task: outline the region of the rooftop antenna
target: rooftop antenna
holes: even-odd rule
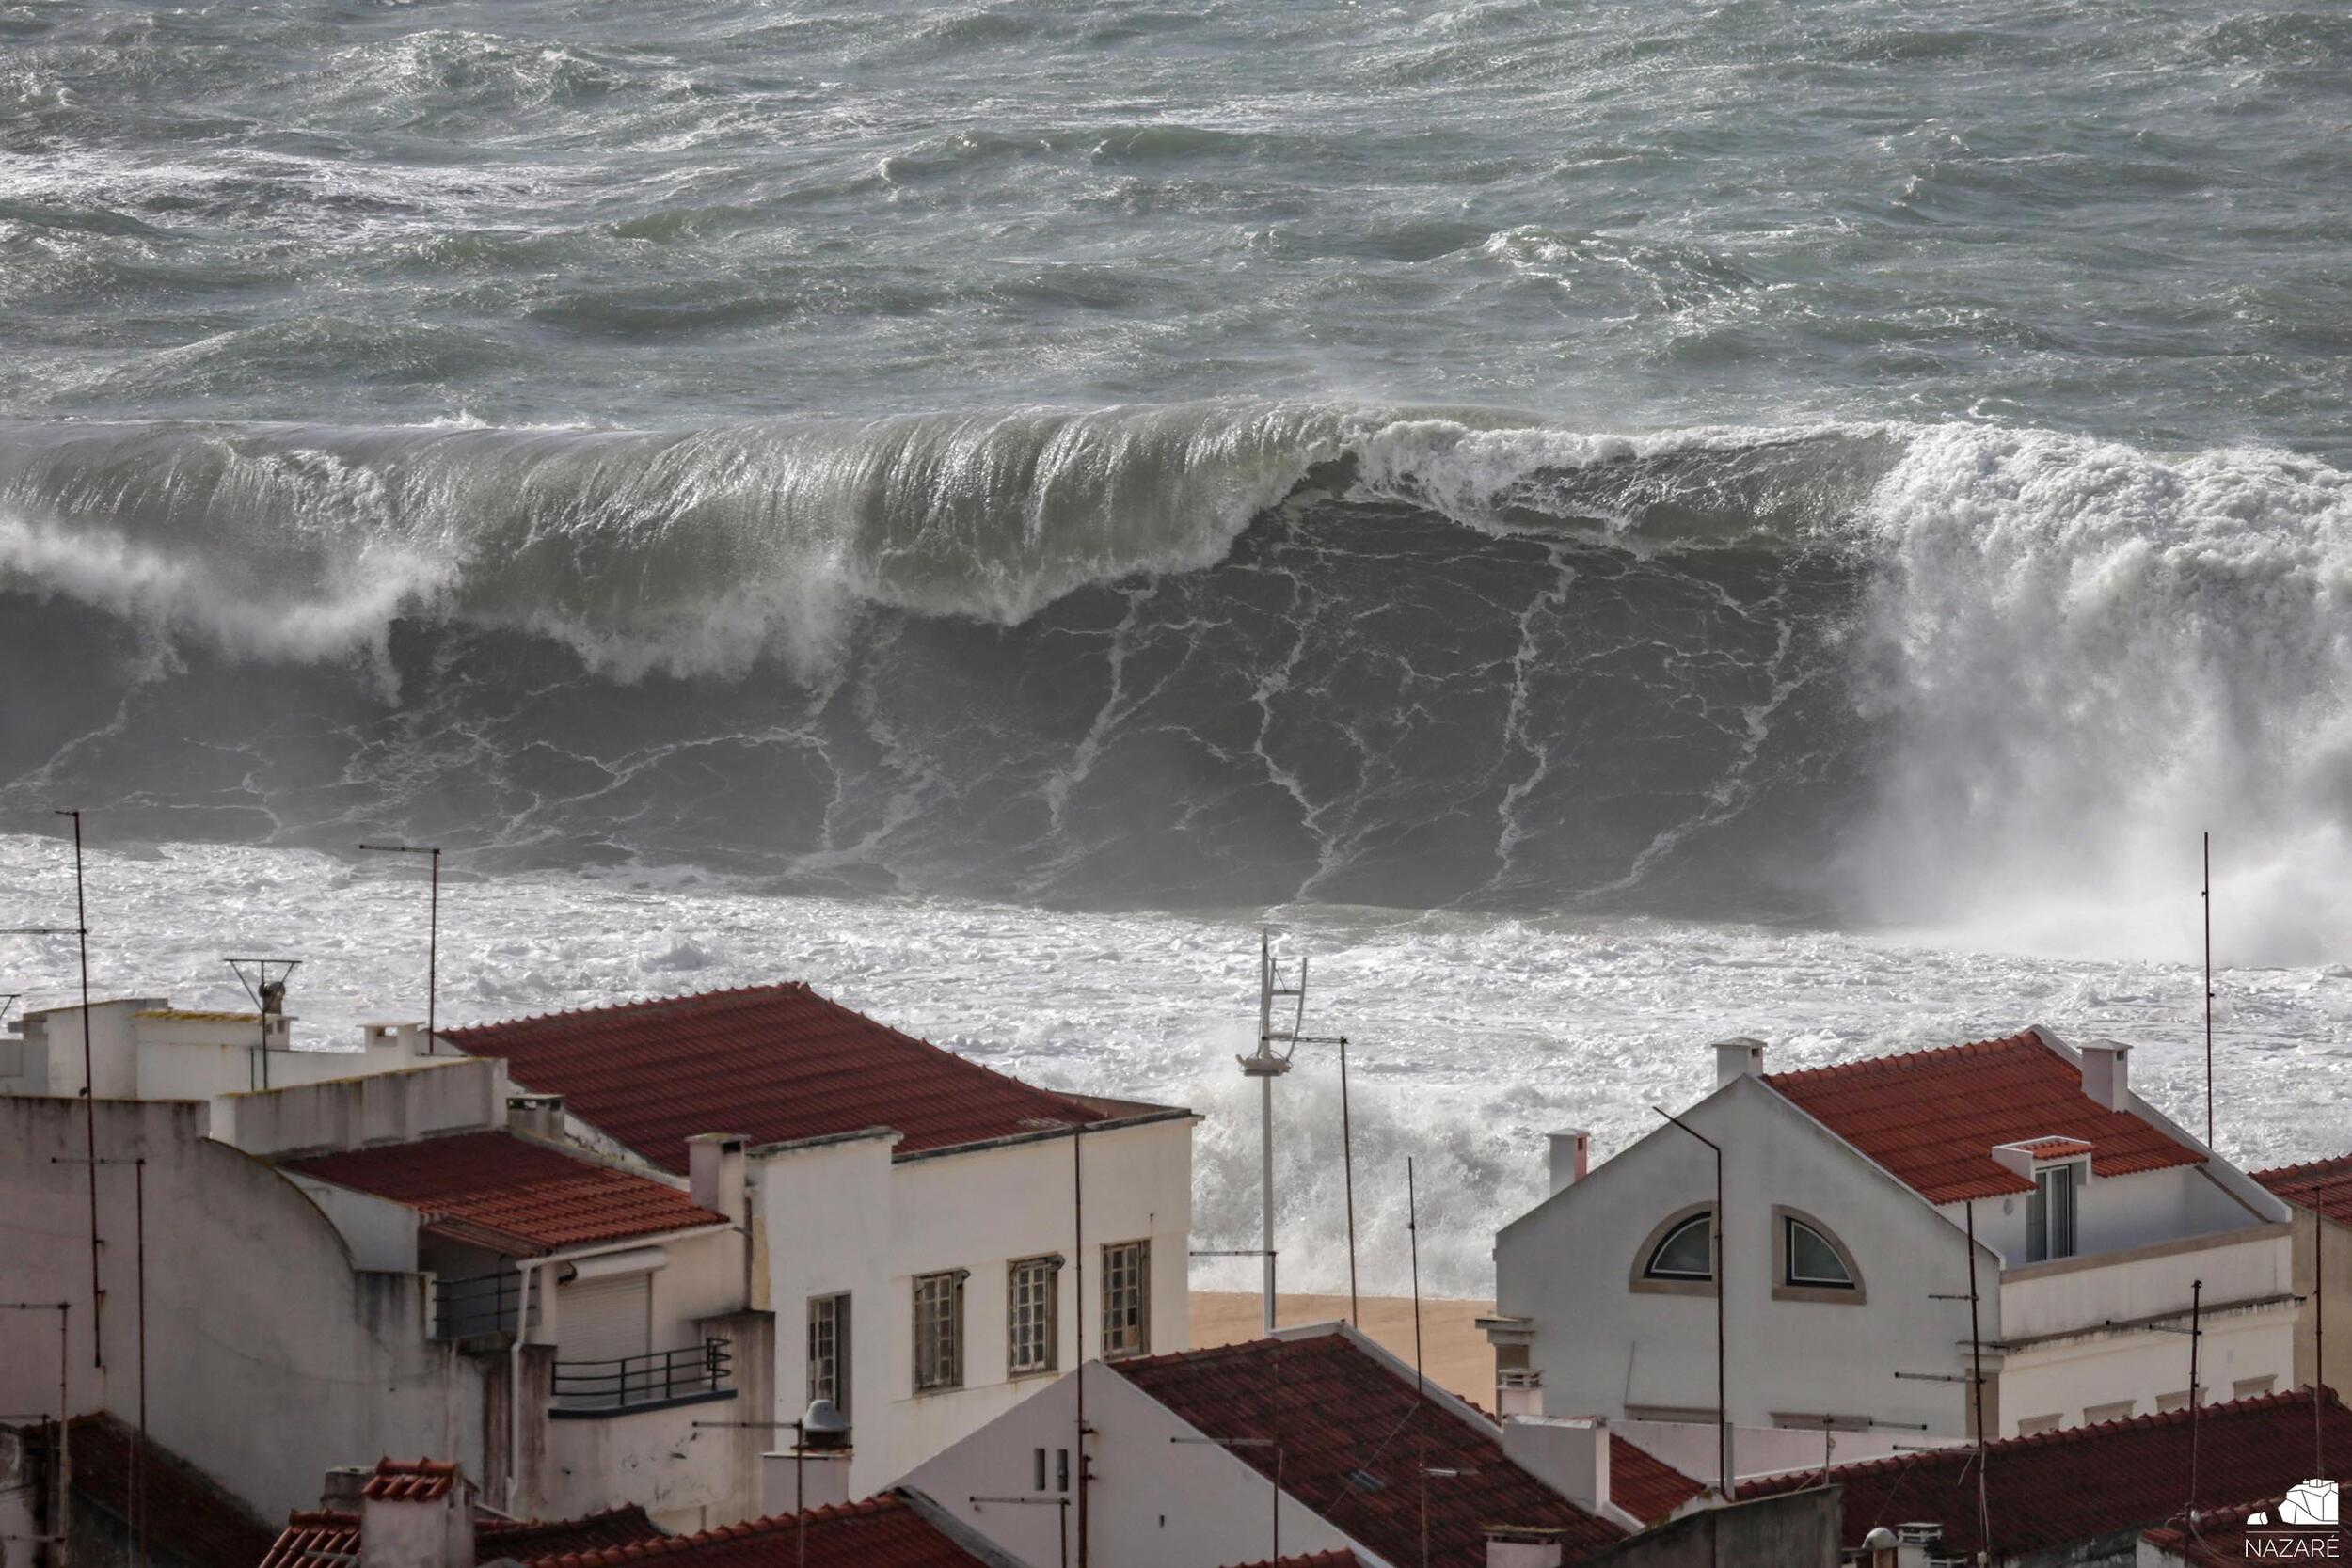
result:
[[[1353,1197],[1352,1129],[1348,1101],[1345,1036],[1308,1037],[1301,1032],[1307,992],[1308,958],[1301,954],[1296,986],[1283,987],[1271,948],[1271,931],[1261,927],[1260,1018],[1256,1050],[1249,1055],[1236,1058],[1246,1079],[1256,1078],[1261,1088],[1263,1332],[1271,1337],[1277,1326],[1277,1253],[1274,1228],[1276,1209],[1273,1155],[1273,1082],[1290,1071],[1296,1048],[1302,1044],[1335,1044],[1340,1050],[1343,1160],[1349,1245],[1351,1323],[1359,1325],[1356,1229]],[[1277,998],[1294,999],[1294,1017],[1288,1030],[1275,1029],[1274,1014]],[[1274,1047],[1279,1041],[1286,1047],[1278,1054]]]
[[[2213,1147],[2215,1132],[2213,1050],[2213,1005],[2215,994],[2213,983],[2212,941],[2211,836],[2209,831],[2203,833],[2203,883],[2201,896],[2203,919],[2205,1097],[2206,1144],[2209,1149]]]
[[[1083,1136],[1087,1127],[1084,1120],[1037,1117],[1023,1119],[1023,1125],[1044,1133],[1067,1130],[1072,1139],[1073,1213],[1073,1272],[1075,1424],[1077,1476],[1076,1514],[1079,1568],[1085,1568],[1089,1560],[1089,1491],[1091,1476],[1087,1439],[1089,1433],[1086,1416],[1084,1328],[1087,1321],[1083,1295],[1085,1245],[1083,1228]],[[1098,1324],[1098,1351],[1100,1354],[1102,1329]]]
[[[2201,1336],[2201,1278],[2192,1282],[2190,1379],[2188,1392],[2191,1441],[2188,1498],[2185,1513],[2193,1529],[2199,1488],[2201,1393],[2199,1384],[2199,1365]]]
[[[1416,1394],[1424,1394],[1422,1311],[1418,1275],[1417,1199],[1413,1158],[1407,1157],[1408,1196],[1408,1239],[1411,1265],[1416,1385]]]
[[[34,927],[12,928],[0,934],[30,936],[74,935],[78,940],[84,1077],[80,1093],[85,1107],[86,1162],[89,1173],[88,1198],[93,1317],[93,1365],[103,1370],[103,1291],[100,1276],[100,1238],[96,1174],[94,1078],[87,911],[85,890],[82,813],[78,810],[58,810],[54,814],[72,818],[77,924],[72,927]],[[8,1003],[20,999],[22,993],[9,993]],[[0,1006],[0,1018],[6,1017],[7,1006]]]
[[[273,1022],[284,1023],[287,981],[302,959],[273,958],[232,958],[226,959],[255,1004],[259,1016],[259,1045],[255,1059],[258,1065],[256,1076],[248,1081],[262,1091],[270,1088],[267,1057]]]
[[[442,848],[437,846],[419,846],[403,843],[361,843],[357,847],[363,852],[429,856],[430,879],[428,958],[427,1055],[437,1054],[437,929],[438,877]]]

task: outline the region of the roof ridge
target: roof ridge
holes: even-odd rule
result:
[[[2047,1052],[2049,1047],[2032,1028],[2012,1035],[1904,1052],[1895,1052],[1806,1068],[1801,1068],[1759,1075],[1768,1085],[1798,1080],[1815,1080],[1835,1075],[1856,1076],[1890,1070],[1933,1057],[1952,1057],[1967,1053],[1990,1053],[1994,1049],[2033,1044]]]
[[[436,1035],[446,1037],[595,1015],[607,1015],[641,1010],[661,1006],[755,993],[765,994],[809,989],[807,981],[793,980],[719,988],[709,990],[598,1004],[466,1025],[437,1028]]]
[[[2274,1180],[2291,1179],[2325,1169],[2331,1175],[2338,1173],[2352,1175],[2352,1150],[2343,1153],[2288,1164],[2247,1171],[2249,1177],[2266,1186]]]
[[[803,1514],[781,1513],[719,1526],[701,1531],[580,1552],[560,1554],[529,1560],[532,1568],[598,1568],[686,1551],[716,1542],[740,1540],[781,1532],[805,1518],[810,1524],[871,1515],[908,1508],[903,1499],[887,1492],[869,1498],[809,1509]]]

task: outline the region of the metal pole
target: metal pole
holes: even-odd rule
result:
[[[1275,1204],[1272,1139],[1272,1075],[1261,1076],[1262,1102],[1261,1138],[1262,1174],[1263,1331],[1270,1338],[1277,1328],[1277,1275],[1275,1247]],[[1271,1019],[1274,987],[1269,936],[1262,930],[1262,957],[1261,1012],[1258,1053],[1270,1055]]]
[[[1073,1338],[1078,1362],[1075,1371],[1077,1476],[1077,1541],[1079,1568],[1085,1568],[1089,1560],[1089,1500],[1090,1471],[1085,1402],[1085,1380],[1084,1328],[1086,1321],[1083,1293],[1083,1174],[1082,1143],[1084,1123],[1073,1123],[1073,1308],[1078,1316]]]
[[[1407,1156],[1408,1189],[1408,1241],[1410,1245],[1416,1384],[1417,1395],[1424,1392],[1421,1299],[1418,1279],[1417,1199],[1413,1159]]]
[[[437,846],[430,850],[430,871],[431,888],[429,911],[427,1055],[437,1054],[437,940],[438,870],[442,850]]]
[[[806,1568],[806,1513],[804,1495],[804,1466],[805,1434],[802,1422],[787,1423],[795,1433],[794,1453],[796,1537],[796,1562],[799,1568]]]
[[[139,1568],[146,1568],[149,1561],[147,1489],[146,1481],[148,1417],[146,1251],[144,1238],[144,1166],[147,1161],[143,1155],[134,1161],[137,1311],[138,1414],[139,1431],[135,1472],[137,1477],[135,1524]]]
[[[2199,1382],[2200,1353],[2201,1337],[2201,1278],[2192,1283],[2192,1308],[2190,1382],[2188,1393],[2191,1420],[2191,1446],[2188,1497],[2186,1514],[2193,1527],[2199,1489],[2201,1402]]]
[[[70,1391],[70,1302],[57,1305],[60,1317],[60,1397],[56,1461],[58,1506],[56,1519],[57,1548],[53,1560],[64,1565],[71,1556],[71,1519],[72,1506],[70,1440],[71,1396]]]
[[[76,933],[79,946],[81,1024],[85,1074],[83,1088],[89,1221],[91,1288],[93,1309],[93,1366],[103,1370],[103,1292],[100,1276],[100,1240],[95,1143],[95,1092],[82,818],[79,809],[56,813],[72,818],[76,892]]]
[[[2215,1133],[2213,1045],[2212,901],[2211,883],[2211,833],[2203,833],[2203,887],[2201,895],[2203,913],[2204,1017],[2206,1144],[2209,1149],[2213,1147]]]
[[[1989,1518],[1989,1483],[1986,1468],[1986,1438],[1983,1405],[1984,1379],[1982,1370],[1979,1308],[1979,1297],[1971,1198],[1965,1205],[1966,1235],[1969,1273],[1969,1301],[1975,1428],[1977,1439],[1977,1466],[1979,1517],[1979,1546],[1989,1559],[1992,1551]]]
[[[1708,1147],[1713,1154],[1715,1177],[1715,1204],[1711,1232],[1716,1307],[1717,1414],[1720,1495],[1727,1501],[1736,1499],[1732,1481],[1732,1454],[1726,1396],[1725,1305],[1727,1293],[1724,1264],[1724,1198],[1722,1147],[1677,1117],[1654,1105],[1655,1112]]]
[[[1350,1120],[1347,1061],[1347,1038],[1343,1035],[1339,1039],[1340,1084],[1342,1099],[1343,1164],[1350,1278],[1350,1324],[1360,1328],[1357,1259],[1357,1235],[1353,1191],[1352,1154],[1352,1125]]]
[[[2314,1476],[2324,1476],[2324,1414],[2325,1391],[2324,1353],[2324,1241],[2326,1220],[2315,1205],[2312,1211],[2314,1230],[2313,1249],[2314,1287],[2313,1307],[2314,1349],[2313,1405],[2314,1422]]]

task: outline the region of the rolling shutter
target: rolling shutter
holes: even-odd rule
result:
[[[576,1281],[561,1288],[558,1321],[559,1358],[567,1362],[596,1362],[645,1354],[650,1349],[651,1274],[641,1273]]]

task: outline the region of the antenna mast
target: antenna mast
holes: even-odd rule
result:
[[[2203,883],[2201,897],[2203,920],[2205,1096],[2206,1145],[2209,1150],[2213,1146],[2215,1132],[2213,1048],[2213,1005],[2215,993],[2213,985],[2212,944],[2211,836],[2207,831],[2203,835]]]
[[[260,1031],[254,1076],[249,1080],[256,1088],[263,1090],[270,1088],[267,1059],[273,1022],[283,1024],[287,1022],[284,1009],[287,980],[303,960],[279,958],[233,958],[226,959],[256,1005]]]
[[[1302,1044],[1333,1044],[1339,1046],[1350,1279],[1351,1323],[1358,1323],[1357,1249],[1353,1195],[1352,1132],[1348,1101],[1345,1036],[1308,1037],[1301,1032],[1307,992],[1308,958],[1301,954],[1296,986],[1283,988],[1272,952],[1270,931],[1261,927],[1260,1016],[1257,1047],[1253,1054],[1236,1058],[1245,1077],[1257,1079],[1261,1086],[1263,1329],[1270,1337],[1277,1327],[1277,1252],[1274,1228],[1276,1209],[1273,1157],[1273,1082],[1290,1071],[1296,1048]],[[1273,1022],[1277,998],[1294,999],[1294,1016],[1289,1030],[1277,1030]],[[1287,1048],[1278,1054],[1274,1048],[1279,1041]]]
[[[357,847],[362,851],[428,856],[430,864],[430,886],[428,947],[427,1055],[437,1054],[437,916],[439,870],[442,849],[437,846],[415,846],[405,843],[360,843]]]

